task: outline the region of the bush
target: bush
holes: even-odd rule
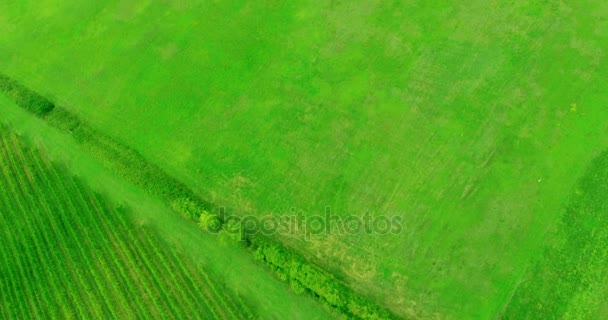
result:
[[[369,301],[365,300],[342,284],[330,274],[310,264],[302,257],[278,244],[266,239],[256,238],[254,242],[254,257],[269,266],[280,279],[287,281],[295,292],[305,292],[320,302],[350,318],[367,319],[391,319],[394,317],[386,310],[381,308]]]
[[[58,129],[72,133],[80,126],[80,120],[66,110],[57,106],[55,109],[46,116],[46,119],[50,125]]]
[[[127,180],[141,187],[150,194],[159,198],[166,204],[186,218],[199,221],[200,213],[207,210],[207,205],[200,200],[194,193],[180,182],[169,175],[159,167],[149,162],[136,151],[94,130],[85,124],[79,122],[77,127],[63,125],[64,128],[74,128],[72,132],[75,138],[91,153],[106,166]],[[69,117],[62,118],[69,119]]]
[[[55,105],[49,100],[35,92],[23,86],[17,82],[4,75],[0,75],[0,90],[8,97],[14,101],[17,105],[38,116],[44,116],[55,109]]]
[[[212,214],[207,211],[205,211],[200,214],[199,221],[199,226],[203,229],[212,232],[218,232],[222,229],[222,225],[221,221],[217,215]]]
[[[240,243],[242,246],[247,247],[249,246],[249,241],[240,223],[232,219],[227,219],[223,221],[221,233],[223,238],[229,239],[234,242]]]

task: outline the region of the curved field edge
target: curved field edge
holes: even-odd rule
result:
[[[106,195],[116,203],[121,203],[132,208],[133,220],[139,225],[143,225],[155,231],[174,249],[196,262],[197,266],[204,268],[218,277],[218,281],[224,284],[239,296],[247,299],[255,313],[269,319],[279,319],[287,317],[291,319],[327,319],[340,316],[312,299],[307,295],[298,294],[259,263],[252,258],[250,249],[237,245],[232,241],[200,230],[199,226],[188,219],[184,219],[175,213],[175,208],[168,205],[162,199],[150,195],[149,191],[117,174],[102,158],[92,153],[72,135],[48,125],[48,119],[33,116],[28,110],[19,107],[4,94],[0,93],[0,109],[3,115],[0,122],[9,126],[31,145],[42,150],[53,162],[65,164],[71,172],[86,181],[89,186]]]
[[[0,196],[3,246],[0,252],[2,259],[0,267],[3,280],[0,313],[4,319],[47,318],[63,319],[82,318],[112,318],[129,319],[170,318],[249,319],[254,317],[249,308],[242,300],[220,285],[202,269],[164,244],[155,233],[142,226],[136,227],[127,208],[113,206],[102,196],[94,192],[78,179],[69,175],[65,169],[51,162],[42,154],[25,145],[24,140],[0,126]]]
[[[505,309],[502,319],[598,319],[606,315],[607,306],[605,300],[608,294],[608,284],[605,280],[608,276],[608,230],[605,226],[608,222],[608,151],[604,151],[591,164],[573,192],[560,223],[549,235],[545,249],[541,257],[521,282]]]

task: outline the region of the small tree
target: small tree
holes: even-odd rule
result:
[[[239,221],[232,219],[228,219],[226,220],[225,220],[222,226],[222,230],[226,237],[235,242],[244,242],[246,239],[245,234]]]
[[[203,229],[212,232],[218,232],[222,229],[222,225],[221,221],[217,215],[211,214],[211,213],[207,211],[203,211],[200,216],[199,219],[199,226]]]

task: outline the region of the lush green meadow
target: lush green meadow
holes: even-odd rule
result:
[[[504,319],[605,319],[608,309],[608,284],[605,280],[608,276],[608,230],[605,226],[608,222],[608,150],[593,161],[571,195],[566,211],[559,224],[550,232],[543,252],[538,261],[530,266],[530,272],[519,283],[503,315]]]
[[[372,214],[403,217],[405,229],[398,235],[336,234],[277,238],[355,289],[401,316],[419,318],[483,319],[514,315],[541,315],[544,309],[525,302],[544,297],[540,283],[521,287],[553,259],[579,259],[575,250],[547,253],[545,236],[569,217],[568,198],[591,161],[608,146],[607,79],[608,4],[598,0],[553,2],[459,1],[288,1],[101,1],[78,3],[49,0],[0,3],[0,71],[62,105],[98,130],[139,151],[144,157],[180,180],[200,197],[240,215],[281,215],[295,208],[308,216],[322,214],[327,206],[341,216]],[[587,298],[580,293],[571,312],[546,311],[551,315],[576,317]],[[602,298],[605,288],[593,286],[595,295]]]

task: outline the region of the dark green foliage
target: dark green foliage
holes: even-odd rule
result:
[[[183,216],[194,220],[199,219],[201,213],[206,210],[207,205],[200,200],[186,187],[180,182],[166,174],[162,169],[146,160],[137,152],[105,136],[82,123],[77,127],[73,129],[73,135],[84,147],[107,166],[129,181],[141,187],[149,193],[159,198]],[[72,121],[68,116],[56,119],[66,119]]]
[[[390,319],[394,317],[386,310],[380,308],[376,305],[363,299],[338,281],[335,277],[319,268],[307,262],[304,258],[276,243],[269,240],[256,238],[254,242],[254,255],[256,259],[262,261],[270,267],[280,279],[289,282],[292,288],[297,292],[305,292],[332,309],[337,311],[350,318],[361,319]]]
[[[226,219],[222,225],[221,236],[235,242],[240,243],[244,247],[248,247],[250,244],[250,240],[247,236],[243,228],[242,224],[232,219]]]
[[[62,107],[54,107],[56,108],[45,117],[48,122],[51,126],[55,127],[63,131],[66,131],[72,133],[80,126],[80,120],[75,116],[70,113]]]
[[[44,116],[52,126],[70,133],[99,160],[127,180],[143,188],[151,194],[158,197],[184,216],[193,219],[199,219],[200,214],[206,209],[206,205],[186,187],[181,183],[167,174],[161,169],[145,160],[140,154],[128,147],[119,143],[96,131],[83,123],[75,116],[63,108],[55,108],[54,104],[45,98],[19,84],[6,76],[0,75],[0,89],[19,106],[39,116]]]
[[[199,220],[199,226],[205,230],[212,232],[219,232],[222,228],[222,223],[218,216],[210,213],[208,211],[204,210],[200,215]]]
[[[44,116],[53,110],[55,106],[52,102],[35,92],[25,87],[4,75],[0,74],[0,89],[5,95],[13,100],[16,104],[30,112],[31,112],[38,116]]]

